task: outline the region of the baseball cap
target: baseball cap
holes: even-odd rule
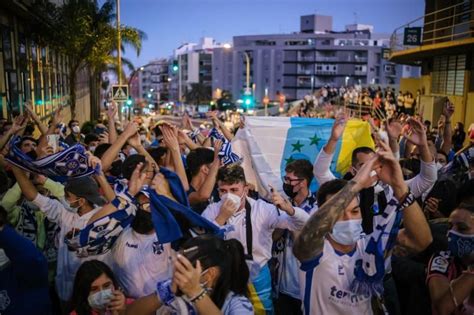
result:
[[[98,185],[96,181],[90,177],[81,177],[79,178],[72,178],[67,181],[64,190],[73,194],[80,198],[84,198],[90,202],[95,205],[102,206],[106,203],[104,199],[99,195],[99,189]]]

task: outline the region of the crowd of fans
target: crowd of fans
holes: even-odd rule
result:
[[[386,119],[369,119],[376,148],[358,147],[352,153],[351,167],[342,178],[336,178],[329,167],[351,114],[348,110],[335,111],[331,135],[313,164],[306,160],[295,160],[287,164],[282,179],[283,195],[271,186],[268,201],[247,180],[239,159],[232,151],[231,142],[244,123],[229,129],[214,112],[209,115],[212,124],[195,126],[188,116],[184,114],[180,127],[164,120],[147,122],[139,117],[129,122],[118,122],[116,105],[109,106],[104,118],[95,122],[63,121],[61,107],[56,110],[48,125],[43,124],[29,105],[12,121],[0,120],[0,314],[366,314],[474,314],[474,129],[467,134],[459,122],[452,128],[453,105],[447,99],[437,125],[417,119],[419,95],[396,93],[393,89],[377,90],[321,89],[321,98],[341,97],[347,103],[366,102],[386,115]],[[319,183],[319,191],[310,191],[313,179]],[[306,107],[295,115],[310,116]]]

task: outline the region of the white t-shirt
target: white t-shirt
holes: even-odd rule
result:
[[[347,254],[337,253],[326,238],[324,245],[323,253],[317,257],[302,264],[300,273],[301,293],[305,314],[328,314],[335,315],[339,314],[343,315],[350,314],[372,314],[371,303],[371,296],[366,296],[356,295],[349,290],[351,284],[354,278],[354,269],[357,258],[361,256],[366,246],[366,241],[364,237],[357,242],[356,247],[352,253]]]
[[[80,230],[86,227],[89,220],[100,208],[96,208],[89,212],[81,216],[74,212],[67,210],[63,203],[57,200],[53,199],[37,194],[37,196],[33,201],[46,216],[50,221],[58,224],[60,228],[58,244],[57,272],[55,280],[59,298],[64,301],[70,300],[75,276],[78,269],[83,262],[95,259],[102,261],[110,266],[111,264],[111,258],[110,251],[104,254],[84,257],[78,257],[77,252],[68,249],[64,241],[66,235],[71,231],[75,229]]]
[[[172,256],[174,252],[169,244],[159,245],[156,233],[145,235],[137,233],[130,227],[125,229],[117,240],[112,250],[112,254],[114,259],[113,268],[115,274],[120,284],[125,291],[127,297],[136,298],[142,297],[155,292],[157,282],[166,280],[172,277]]]
[[[302,209],[294,207],[295,211],[294,215],[290,216],[280,209],[278,212],[275,206],[262,200],[247,199],[251,206],[252,236],[253,242],[252,246],[253,250],[253,259],[261,268],[266,264],[271,257],[272,239],[272,232],[277,228],[295,231],[301,230],[309,217],[309,215]],[[233,230],[226,232],[225,239],[238,239],[242,244],[247,255],[246,225],[245,218],[246,212],[244,208],[228,219],[227,224],[233,226]],[[219,213],[222,201],[211,204],[203,211],[202,216],[218,225],[215,220]]]

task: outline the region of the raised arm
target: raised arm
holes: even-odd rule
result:
[[[28,103],[25,103],[25,108],[29,115],[32,119],[40,131],[43,136],[47,134],[48,130],[48,128],[42,123],[40,119],[35,112],[30,102],[26,102]]]
[[[178,140],[178,133],[176,127],[172,127],[167,125],[161,125],[160,129],[163,135],[163,139],[168,149],[172,159],[173,160],[174,170],[180,179],[183,185],[185,191],[189,190],[189,185],[186,174],[183,162],[181,156]]]
[[[30,201],[32,201],[37,197],[38,193],[37,189],[36,188],[30,180],[29,180],[24,171],[17,167],[12,165],[12,170],[17,181],[25,198]]]
[[[109,143],[115,143],[117,140],[117,132],[115,126],[115,118],[117,111],[117,106],[115,102],[112,102],[108,108],[107,110],[108,120],[109,139]]]
[[[26,116],[22,115],[16,117],[11,128],[7,131],[7,133],[3,135],[0,139],[0,150],[3,149],[13,135],[20,133],[26,126],[27,121]]]
[[[348,204],[357,196],[361,189],[370,186],[375,179],[370,176],[370,174],[378,157],[374,157],[363,165],[356,175],[351,181],[347,183],[345,187],[333,196],[319,208],[319,210],[312,215],[307,222],[295,242],[293,250],[294,255],[302,262],[307,261],[317,256],[322,253],[325,236],[332,231],[334,225],[338,219],[343,213]]]
[[[445,118],[444,124],[443,135],[443,141],[441,147],[441,151],[442,151],[447,155],[449,155],[449,153],[452,147],[452,132],[451,119],[455,109],[454,110],[454,105],[447,99],[443,109],[443,114]]]
[[[137,133],[137,124],[131,121],[127,126],[123,133],[118,137],[117,141],[113,142],[111,147],[105,152],[101,159],[103,170],[108,170],[113,162],[116,158],[122,148],[130,137],[131,137]]]
[[[390,119],[386,121],[386,129],[389,139],[389,144],[390,148],[394,154],[397,159],[400,159],[400,153],[399,138],[401,134],[402,130],[402,126],[400,122],[394,119]]]
[[[321,185],[328,181],[335,179],[335,177],[330,170],[331,161],[336,148],[337,144],[343,133],[349,117],[346,113],[340,112],[337,116],[332,127],[331,135],[327,143],[320,152],[314,164],[313,171],[315,177],[319,183]]]
[[[211,117],[214,126],[220,129],[224,136],[228,141],[233,141],[231,140],[235,137],[234,136],[230,131],[225,125],[225,124],[220,121],[217,116],[216,112],[212,112]]]

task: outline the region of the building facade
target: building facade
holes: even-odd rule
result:
[[[345,85],[396,85],[402,75],[417,76],[419,68],[404,68],[383,58],[382,50],[389,45],[389,35],[374,34],[371,25],[349,24],[343,32],[332,31],[332,17],[317,15],[301,16],[301,25],[300,32],[288,34],[238,36],[233,38],[233,44],[231,49],[222,48],[214,49],[213,62],[213,91],[217,93],[222,90],[229,90],[236,100],[242,95],[246,87],[246,54],[250,59],[250,87],[257,102],[259,102],[266,96],[275,101],[280,93],[284,94],[287,100],[301,99],[308,94],[323,86],[339,87]]]
[[[151,104],[158,105],[161,103],[170,101],[170,92],[169,69],[169,60],[163,58],[152,61],[139,70],[138,75],[138,98],[142,99]]]
[[[31,9],[32,1],[25,0],[21,1],[5,0],[0,2],[0,117],[11,119],[14,114],[23,112],[24,103],[28,101],[32,103],[37,114],[45,120],[49,118],[59,104],[65,105],[65,121],[71,117],[68,105],[69,86],[68,61],[66,57],[47,47],[38,46],[28,35],[31,31],[30,22],[35,13]],[[82,122],[90,119],[90,106],[89,77],[86,70],[78,74],[76,89],[76,118]]]
[[[212,88],[212,84],[213,52],[224,45],[216,42],[213,38],[203,37],[198,44],[192,43],[186,43],[175,49],[173,56],[170,61],[171,63],[175,62],[178,66],[177,72],[170,68],[170,89],[171,99],[178,101],[184,101],[186,95],[190,90],[192,83],[199,83],[210,89]]]
[[[474,121],[474,76],[472,72],[472,66],[474,62],[474,17],[472,1],[455,0],[451,1],[441,0],[425,0],[425,14],[418,19],[396,29],[392,34],[390,61],[408,65],[421,65],[422,71],[421,78],[414,80],[402,79],[401,84],[402,89],[414,91],[420,90],[422,94],[423,117],[436,123],[441,114],[446,97],[455,104],[455,111],[452,122],[462,122],[467,129]],[[406,28],[421,28],[419,43],[406,43]]]

